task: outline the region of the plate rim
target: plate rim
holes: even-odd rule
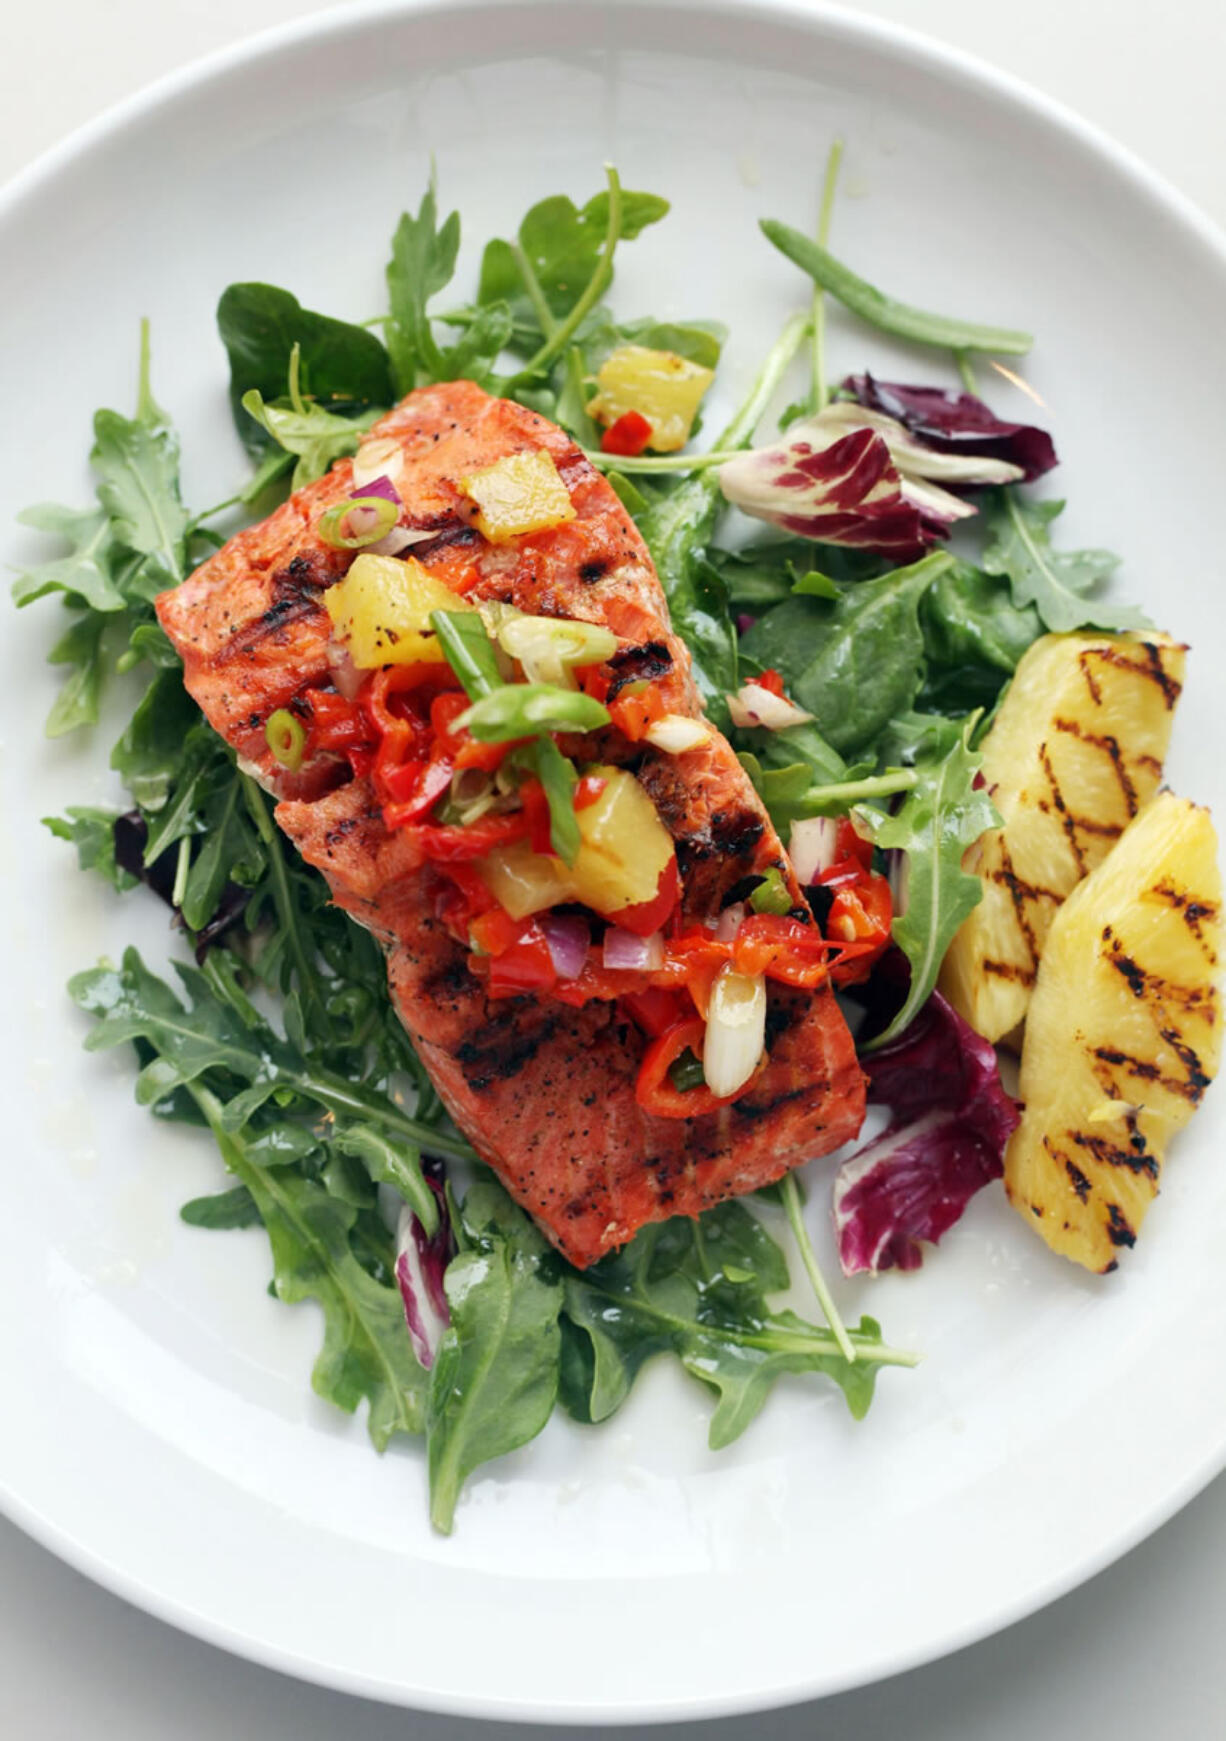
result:
[[[178,98],[294,48],[362,31],[380,19],[507,10],[519,5],[543,12],[582,5],[592,12],[679,13],[749,20],[768,14],[773,23],[831,36],[851,46],[889,54],[1007,104],[1080,148],[1194,237],[1226,278],[1226,229],[1143,158],[1071,107],[989,61],[907,25],[859,12],[840,0],[349,0],[326,9],[271,25],[176,67],[102,110],[16,172],[0,189],[0,234],[43,189],[74,170],[94,147],[166,111]],[[49,1552],[108,1592],[152,1617],[220,1650],[312,1684],[399,1707],[461,1717],[529,1723],[624,1725],[711,1719],[782,1708],[869,1686],[957,1653],[1021,1621],[1095,1578],[1163,1526],[1226,1469],[1226,1428],[1218,1445],[1110,1542],[1072,1567],[1037,1584],[945,1638],[937,1650],[924,1641],[894,1653],[888,1668],[804,1677],[752,1694],[697,1695],[606,1704],[540,1703],[414,1687],[305,1656],[234,1627],[153,1586],[107,1557],[16,1492],[0,1472],[0,1513]]]

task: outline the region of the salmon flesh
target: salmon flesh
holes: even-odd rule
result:
[[[639,1109],[634,1086],[647,1040],[615,1003],[591,1002],[581,1008],[527,996],[489,1001],[464,948],[435,916],[436,878],[401,832],[388,832],[370,783],[337,758],[321,757],[291,774],[273,758],[264,736],[267,719],[307,689],[332,687],[331,624],[320,597],[354,559],[320,541],[320,513],[353,494],[351,461],[343,460],[256,526],[240,532],[177,588],[157,599],[158,619],[183,659],[186,687],[211,723],[279,801],[275,819],[308,863],[324,874],[335,902],[376,935],[387,953],[390,992],[399,1015],[457,1127],[566,1258],[581,1269],[631,1238],[643,1224],[676,1214],[693,1216],[721,1200],[751,1191],[856,1136],[864,1118],[865,1086],[848,1029],[828,986],[805,992],[768,982],[767,1061],[743,1097],[703,1117],[661,1120]],[[702,707],[645,544],[613,490],[567,434],[537,414],[461,380],[414,391],[371,430],[368,439],[395,437],[405,457],[396,485],[406,507],[400,522],[426,535],[410,551],[433,575],[474,601],[500,600],[528,613],[578,619],[608,627],[649,663],[670,658],[669,708],[699,717]],[[631,766],[675,841],[686,919],[710,920],[772,866],[784,877],[798,907],[804,902],[777,833],[730,745],[719,733],[681,756],[626,742],[612,729],[600,735],[599,757]],[[484,541],[458,480],[513,453],[535,450],[549,453],[576,509],[573,521],[496,545]]]

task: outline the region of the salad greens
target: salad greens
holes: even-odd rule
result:
[[[135,413],[99,410],[94,422],[95,502],[84,511],[42,504],[22,517],[67,549],[17,577],[16,604],[57,596],[67,618],[47,657],[66,673],[46,728],[52,736],[97,725],[107,684],[124,673],[135,694],[110,761],[129,794],[125,811],[75,806],[46,825],[119,894],[144,884],[166,901],[195,954],[168,983],[131,951],[74,977],[70,995],[93,1020],[89,1048],[133,1047],[137,1099],[156,1117],[209,1129],[225,1168],[221,1189],[183,1206],[187,1223],[208,1229],[265,1227],[280,1299],[316,1299],[324,1315],[315,1391],[349,1413],[365,1400],[372,1440],[425,1433],[434,1525],[448,1531],[465,1478],[539,1432],[558,1403],[578,1422],[604,1421],[624,1402],[647,1358],[668,1353],[715,1396],[709,1442],[726,1446],[754,1419],[781,1374],[818,1373],[837,1384],[857,1419],[869,1408],[878,1367],[916,1358],[888,1347],[871,1318],[845,1331],[809,1247],[794,1180],[782,1202],[828,1321],[817,1327],[769,1300],[789,1287],[788,1260],[759,1215],[740,1201],[643,1229],[627,1247],[582,1273],[566,1265],[491,1177],[437,1194],[428,1175],[440,1157],[464,1167],[472,1152],[454,1130],[389,1001],[380,948],[338,909],[274,826],[267,800],[185,693],[178,658],[153,616],[152,599],[191,572],[249,507],[321,474],[405,391],[462,375],[551,416],[594,449],[589,383],[603,358],[621,342],[663,347],[714,368],[725,333],[713,320],[620,320],[606,304],[618,251],[667,215],[664,198],[623,188],[610,167],[606,188],[579,207],[563,194],[536,203],[509,236],[486,243],[474,302],[435,311],[455,273],[462,233],[458,212],[441,220],[433,182],[391,238],[385,314],[360,326],[306,309],[287,289],[231,284],[217,306],[234,422],[255,471],[221,507],[194,517],[180,498],[178,438],[151,394],[148,329],[143,329]],[[707,454],[616,460],[593,453],[640,524],[710,714],[731,736],[776,822],[852,813],[880,848],[905,857],[909,894],[893,935],[910,967],[910,990],[882,1040],[899,1033],[928,999],[945,945],[977,896],[960,856],[995,814],[976,782],[976,734],[1022,652],[1044,629],[1133,620],[1089,596],[1114,561],[1102,552],[1057,553],[1049,535],[1060,504],[1030,502],[1012,485],[991,499],[979,563],[939,551],[906,563],[775,533],[725,544],[719,461],[750,443],[807,340],[811,380],[795,416],[826,406],[822,291],[880,327],[929,345],[1024,351],[1028,336],[930,317],[883,298],[826,251],[837,156],[827,176],[820,243],[768,221],[766,234],[815,279],[811,304],[788,321],[746,399]],[[606,710],[576,692],[503,685],[486,634],[462,612],[436,614],[433,625],[470,696],[476,736],[529,737],[563,850],[570,787],[550,761],[552,727],[598,725]],[[453,1252],[444,1279],[450,1322],[428,1367],[407,1334],[396,1213]],[[727,695],[772,668],[813,721],[776,732],[730,729]]]

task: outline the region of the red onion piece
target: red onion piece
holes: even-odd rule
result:
[[[717,941],[730,943],[734,940],[746,916],[746,904],[738,902],[721,911],[715,930],[715,937]]]
[[[664,955],[662,935],[658,930],[645,939],[617,926],[611,926],[604,936],[602,955],[603,965],[610,970],[654,971],[663,965]]]
[[[351,499],[356,500],[373,497],[378,497],[399,506],[403,505],[402,499],[395,486],[387,476],[380,475],[354,491]]]
[[[368,674],[357,667],[347,649],[338,643],[330,642],[328,648],[328,662],[333,682],[337,692],[347,700],[354,700]]]
[[[838,824],[835,818],[819,817],[796,821],[792,825],[788,846],[788,852],[798,882],[803,886],[811,885],[820,873],[830,869],[836,860]]]
[[[555,971],[560,979],[573,980],[579,976],[585,964],[590,943],[590,931],[586,920],[578,916],[548,913],[538,921],[549,948]]]

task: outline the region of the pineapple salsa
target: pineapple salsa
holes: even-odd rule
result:
[[[152,888],[195,950],[174,991],[131,951],[71,982],[99,1046],[136,1042],[142,1101],[211,1130],[228,1169],[225,1188],[183,1209],[193,1226],[268,1228],[281,1298],[319,1300],[329,1329],[314,1388],[350,1411],[365,1398],[378,1447],[397,1432],[426,1433],[433,1521],[448,1530],[467,1474],[535,1436],[557,1404],[584,1422],[612,1415],[648,1353],[668,1353],[714,1394],[713,1447],[743,1431],[782,1372],[820,1374],[861,1417],[882,1367],[914,1364],[868,1317],[848,1328],[819,1266],[791,1174],[775,1190],[818,1307],[813,1324],[771,1306],[789,1271],[768,1219],[741,1200],[649,1228],[584,1271],[567,1265],[491,1179],[456,1192],[471,1159],[390,1007],[380,953],[279,838],[263,788],[309,793],[349,772],[368,780],[394,865],[430,875],[438,913],[491,1001],[613,1002],[644,1038],[637,1103],[662,1121],[717,1115],[744,1095],[768,1056],[766,986],[837,987],[884,1130],[833,1168],[829,1204],[844,1275],[916,1268],[981,1189],[1003,1187],[1027,1228],[1092,1272],[1113,1270],[1141,1232],[1173,1136],[1197,1107],[1220,1062],[1221,875],[1209,813],[1164,788],[1164,766],[1188,648],[1105,589],[1116,558],[1058,544],[1059,503],[1031,488],[1058,464],[1049,432],[998,414],[978,388],[979,359],[1026,356],[1030,334],[925,312],[868,284],[829,249],[841,147],[829,157],[818,232],[761,220],[798,303],[742,404],[711,440],[702,428],[727,336],[717,319],[629,318],[609,302],[616,254],[665,218],[667,201],[608,181],[583,207],[554,195],[485,247],[473,297],[432,307],[456,274],[460,216],[440,217],[433,185],[394,231],[383,316],[359,326],[303,308],[288,290],[234,283],[217,307],[236,423],[253,475],[211,514],[191,515],[180,500],[178,439],[151,392],[145,330],[136,415],[96,414],[94,508],[31,510],[30,522],[69,546],[15,582],[18,605],[55,593],[71,614],[49,657],[66,675],[47,726],[51,736],[93,728],[114,673],[139,677],[139,696],[111,757],[127,807],[74,807],[47,825],[117,890]],[[687,658],[559,609],[530,613],[473,593],[456,529],[502,560],[571,525],[575,469],[533,444],[458,479],[448,513],[420,512],[398,490],[402,447],[371,425],[415,388],[464,378],[560,424],[584,476],[601,469],[644,536]],[[254,719],[251,753],[237,758],[201,719],[150,601],[188,576],[238,523],[331,471],[349,492],[319,513],[302,596],[326,613],[328,677]],[[697,765],[716,730],[728,737],[787,846],[787,859],[737,885],[716,922],[690,923],[675,839],[637,771],[647,757]],[[826,298],[914,351],[914,382],[829,369]],[[1020,1055],[1020,1107],[1002,1087],[997,1046]]]

